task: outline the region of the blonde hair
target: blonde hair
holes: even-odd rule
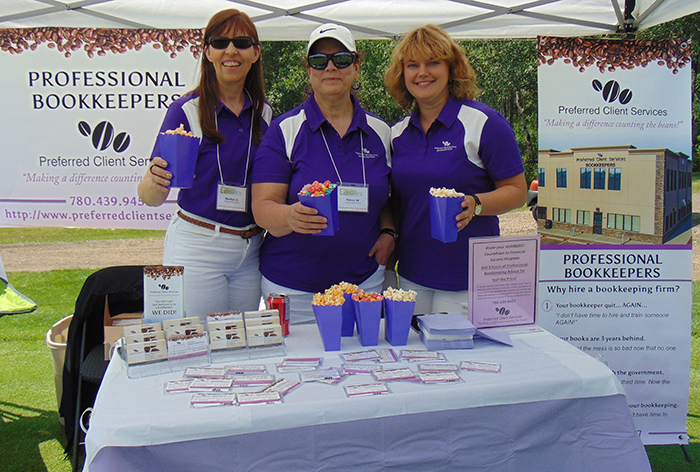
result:
[[[464,49],[452,39],[446,31],[438,26],[430,24],[414,29],[402,38],[398,45],[394,49],[390,63],[385,73],[385,82],[389,93],[403,109],[409,109],[413,104],[415,99],[407,90],[403,73],[405,61],[417,56],[446,61],[449,68],[449,93],[460,100],[473,99],[481,92],[476,83],[476,73],[467,58]]]

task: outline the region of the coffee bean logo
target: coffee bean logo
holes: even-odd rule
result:
[[[113,125],[107,121],[100,122],[93,130],[89,124],[84,121],[80,121],[78,125],[78,129],[81,135],[86,137],[90,137],[94,148],[97,150],[103,151],[108,148],[111,144],[115,152],[121,153],[127,149],[130,144],[130,136],[125,132],[120,132],[115,136],[115,131]]]
[[[130,139],[129,135],[125,132],[120,132],[115,138],[113,145],[114,150],[119,153],[123,152],[127,148],[130,143]]]
[[[79,130],[82,135],[86,137],[90,135],[91,131],[91,128],[89,124],[84,121],[80,121],[78,126]]]
[[[625,89],[620,92],[619,101],[622,104],[627,104],[632,98],[632,93],[629,89]]]
[[[603,98],[606,102],[611,103],[615,102],[617,99],[622,105],[629,103],[632,98],[632,92],[628,89],[621,90],[620,84],[614,80],[608,81],[604,86],[599,80],[595,79],[592,82],[593,89],[597,92],[601,92]]]
[[[510,310],[509,310],[504,307],[499,307],[501,308],[495,308],[495,310],[499,315],[506,316],[510,314]]]
[[[102,151],[108,148],[112,141],[114,132],[113,126],[108,122],[102,120],[95,128],[92,135],[92,141],[94,148]]]
[[[607,102],[611,103],[615,101],[618,97],[620,88],[618,83],[612,79],[606,83],[602,91],[603,97]]]

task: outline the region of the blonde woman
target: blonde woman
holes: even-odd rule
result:
[[[398,270],[401,288],[414,290],[418,293],[415,313],[461,311],[466,317],[468,306],[468,241],[471,236],[499,235],[498,215],[519,207],[525,203],[527,189],[523,165],[513,130],[503,116],[488,106],[475,100],[479,91],[474,70],[467,60],[464,50],[439,26],[428,25],[409,32],[395,48],[384,78],[389,92],[399,105],[412,113],[392,126],[392,198],[398,206],[397,221],[401,235],[398,246]],[[430,237],[429,191],[430,187],[454,189],[466,195],[461,205],[463,209],[454,222],[459,231],[457,242],[444,243]]]

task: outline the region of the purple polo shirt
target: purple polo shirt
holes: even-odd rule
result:
[[[254,223],[250,203],[250,190],[248,190],[248,199],[247,212],[216,210],[217,189],[221,179],[217,157],[217,144],[203,135],[199,124],[198,105],[198,94],[190,93],[175,101],[170,105],[160,129],[161,133],[167,130],[177,129],[182,123],[185,130],[190,131],[196,136],[202,136],[197,157],[193,187],[189,189],[180,189],[178,196],[178,204],[182,209],[210,220],[233,227],[246,227]],[[218,128],[225,140],[218,145],[218,150],[224,182],[230,185],[245,186],[250,189],[251,181],[250,174],[257,147],[251,142],[248,169],[246,177],[246,164],[251,133],[252,108],[250,98],[246,95],[246,101],[239,117],[220,102],[216,110]],[[266,102],[261,123],[261,131],[265,134],[272,117],[272,108]],[[157,139],[150,158],[161,156]]]
[[[461,101],[451,96],[426,134],[422,128],[417,110],[392,127],[393,162],[392,169],[393,198],[400,204],[399,219],[398,267],[399,275],[426,287],[449,291],[468,290],[468,241],[470,236],[499,235],[499,225],[497,216],[476,216],[459,234],[456,242],[444,243],[432,238],[430,227],[429,188],[447,187],[468,194],[488,192],[495,189],[495,182],[523,173],[524,168],[513,130],[503,116],[483,103],[470,100]]]
[[[341,281],[358,284],[364,281],[378,269],[376,258],[367,256],[378,238],[380,229],[379,214],[389,195],[390,156],[389,152],[390,128],[385,122],[364,110],[353,97],[354,111],[352,122],[346,134],[342,139],[322,114],[314,98],[311,97],[298,107],[280,116],[273,121],[256,155],[252,177],[253,183],[281,183],[289,185],[287,204],[298,202],[298,193],[305,184],[329,180],[338,184],[339,179],[333,165],[334,161],[343,184],[363,184],[363,159],[365,167],[366,182],[369,187],[369,209],[368,213],[339,212],[339,230],[331,237],[294,233],[278,238],[267,233],[260,252],[260,270],[265,277],[276,284],[307,292],[320,292]],[[361,144],[364,149],[364,160],[361,151]],[[328,144],[327,149],[322,132]]]

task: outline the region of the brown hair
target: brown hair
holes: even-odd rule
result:
[[[203,134],[212,141],[219,143],[223,141],[224,137],[216,128],[215,112],[220,101],[219,96],[218,83],[214,66],[207,58],[205,54],[202,54],[200,82],[194,90],[199,96],[199,119]],[[202,48],[207,47],[207,41],[212,37],[217,36],[230,29],[252,37],[256,45],[259,45],[257,29],[248,15],[236,9],[228,9],[216,13],[210,20],[204,32]],[[252,66],[246,77],[244,86],[250,95],[253,107],[252,128],[253,141],[256,145],[260,144],[262,137],[261,127],[262,111],[265,104],[265,95],[262,62],[262,55]]]
[[[430,24],[414,29],[402,38],[398,45],[394,49],[390,63],[385,73],[385,82],[389,93],[403,109],[409,109],[413,104],[415,100],[406,88],[403,70],[405,61],[415,56],[422,56],[428,58],[447,61],[449,69],[449,93],[460,100],[473,99],[481,92],[476,83],[476,73],[467,58],[464,49],[452,39],[446,31],[438,26]]]

